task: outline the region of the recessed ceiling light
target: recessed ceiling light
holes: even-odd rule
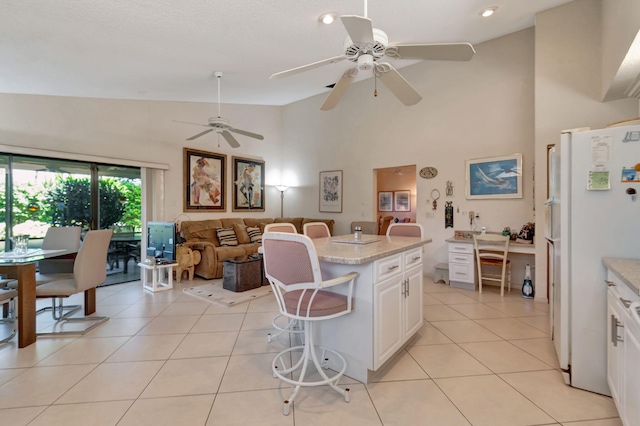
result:
[[[498,7],[497,6],[493,6],[485,9],[480,12],[480,15],[483,17],[488,17],[493,15],[496,11]]]
[[[322,15],[319,17],[319,21],[327,25],[331,24],[334,22],[337,15],[337,14],[332,12],[330,13],[326,13]]]

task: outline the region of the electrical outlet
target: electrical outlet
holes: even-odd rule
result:
[[[435,212],[429,211],[426,212],[426,217],[429,218],[434,218],[435,216]]]

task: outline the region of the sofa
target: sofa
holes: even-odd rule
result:
[[[335,221],[331,219],[316,219],[297,217],[293,218],[233,218],[209,219],[194,221],[184,221],[179,224],[180,235],[183,241],[182,245],[199,251],[201,255],[200,263],[195,266],[195,274],[206,279],[223,278],[223,261],[257,253],[261,243],[261,236],[265,226],[270,223],[293,223],[299,233],[302,233],[304,224],[311,222],[323,222],[327,224],[332,235]]]

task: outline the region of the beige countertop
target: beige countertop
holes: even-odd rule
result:
[[[604,258],[603,262],[608,269],[610,270],[619,278],[636,294],[640,294],[640,260],[636,259],[614,258]]]
[[[379,259],[411,249],[419,247],[432,242],[432,238],[403,237],[389,237],[382,235],[371,235],[363,234],[360,240],[356,243],[353,234],[337,236],[326,238],[314,239],[314,244],[320,261],[324,262],[333,263],[355,265],[369,263]]]

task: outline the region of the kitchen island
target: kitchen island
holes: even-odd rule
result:
[[[354,287],[354,310],[348,315],[321,322],[316,327],[318,343],[341,353],[347,361],[346,375],[364,383],[368,382],[370,373],[377,370],[398,352],[423,325],[423,275],[422,246],[431,242],[431,238],[403,237],[390,237],[378,235],[362,235],[361,240],[354,240],[353,235],[314,239],[324,281],[351,272],[358,272]],[[330,291],[347,291],[337,286]]]

